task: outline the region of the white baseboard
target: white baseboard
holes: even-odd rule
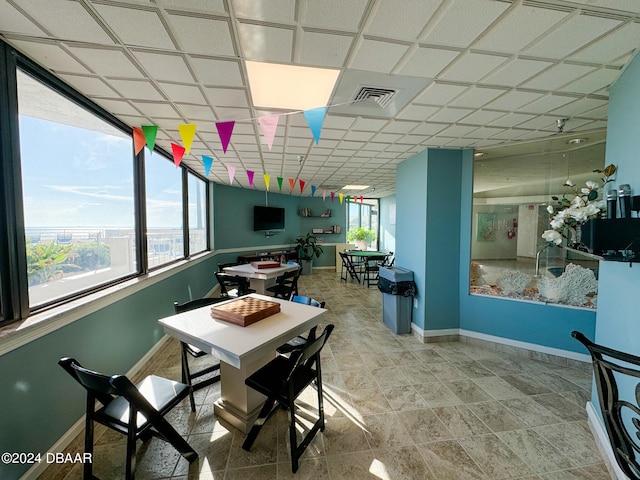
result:
[[[600,420],[600,418],[595,409],[592,402],[588,401],[586,405],[589,426],[594,436],[595,441],[605,462],[610,473],[614,475],[613,478],[620,480],[629,480],[627,476],[621,470],[617,463],[607,435],[604,427]]]
[[[46,452],[54,454],[64,452],[65,448],[83,431],[85,423],[85,414]],[[130,378],[137,374],[163,346],[172,338],[165,334],[126,374]],[[46,462],[35,463],[27,472],[20,477],[20,480],[36,480],[46,469],[48,465]]]

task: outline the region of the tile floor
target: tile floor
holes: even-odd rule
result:
[[[324,323],[337,325],[323,353],[326,426],[307,449],[295,476],[291,473],[288,449],[286,412],[280,411],[266,424],[250,453],[241,449],[244,435],[215,418],[212,405],[219,395],[219,384],[197,392],[198,412],[191,414],[187,399],[171,413],[170,420],[200,454],[199,460],[190,465],[171,447],[155,438],[146,444],[138,443],[136,479],[264,480],[293,478],[318,480],[369,479],[469,480],[474,479],[569,480],[604,480],[610,478],[587,425],[585,403],[590,397],[591,371],[543,362],[473,342],[421,343],[410,335],[395,335],[381,323],[381,295],[377,288],[341,282],[337,273],[316,270],[312,276],[301,277],[300,293],[328,302]],[[125,437],[99,429],[95,449],[94,474],[102,480],[123,478]],[[150,361],[145,372],[179,379],[179,348],[173,339]],[[75,480],[81,478],[81,466],[62,465],[57,469],[50,467],[40,478],[44,480]],[[69,450],[82,449],[82,437],[76,438]],[[311,403],[314,391],[304,398]],[[311,414],[313,409],[303,409],[303,414]]]

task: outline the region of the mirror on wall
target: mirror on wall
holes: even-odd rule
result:
[[[557,135],[550,139],[495,148],[482,152],[476,151],[474,159],[474,184],[471,246],[470,293],[477,294],[594,308],[597,301],[597,286],[598,260],[594,256],[567,248],[570,241],[564,238],[558,247],[542,238],[543,232],[550,229],[549,205],[558,203],[552,197],[573,199],[572,189],[565,184],[569,180],[578,190],[589,181],[599,181],[601,176],[593,171],[603,169],[605,164],[605,130],[577,135]],[[601,199],[604,193],[600,190],[597,197]]]

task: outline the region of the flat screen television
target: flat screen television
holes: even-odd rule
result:
[[[277,207],[254,206],[254,231],[284,230],[285,226],[285,209]]]

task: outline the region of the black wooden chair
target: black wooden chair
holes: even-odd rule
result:
[[[290,300],[293,296],[298,295],[298,281],[301,274],[302,268],[298,268],[298,269],[286,272],[276,278],[276,284],[265,289],[273,294],[274,297]]]
[[[305,344],[310,339],[314,339],[317,327],[313,327],[310,331],[308,337],[300,336],[296,336],[276,349],[279,354],[285,355],[290,353],[297,348]],[[296,296],[291,297],[291,301],[316,307],[323,308],[325,307],[325,302],[316,300],[306,296]]]
[[[224,272],[215,272],[215,276],[220,286],[220,297],[229,298],[239,297],[251,293],[255,293],[255,290],[249,288],[250,282],[248,278],[236,275],[232,275]]]
[[[600,407],[607,433],[617,464],[628,477],[633,480],[640,480],[640,474],[640,357],[619,351],[593,343],[580,332],[574,331],[570,334],[586,347],[592,359]]]
[[[359,275],[347,252],[339,252],[342,262],[344,272],[344,276],[341,270],[341,280],[347,281],[348,279],[347,274],[353,279],[360,283]]]
[[[189,395],[191,410],[195,412],[195,405],[194,392],[210,385],[220,380],[220,366],[219,362],[195,371],[190,370],[188,357],[199,358],[209,354],[192,345],[181,341],[181,361],[182,383],[189,385],[192,389]],[[174,310],[176,314],[181,313],[217,303],[228,299],[226,298],[200,298],[180,304],[174,301]],[[193,380],[209,375],[209,377],[194,383]],[[210,375],[216,372],[216,375]]]
[[[59,365],[87,390],[85,426],[85,453],[92,455],[92,461],[83,463],[83,480],[95,480],[92,471],[94,458],[93,451],[94,421],[102,424],[127,436],[125,480],[134,480],[136,442],[137,438],[145,441],[155,436],[167,441],[190,463],[197,459],[198,455],[195,451],[168,422],[164,417],[188,395],[191,389],[188,385],[153,375],[147,377],[135,385],[124,375],[107,376],[84,368],[73,358],[66,357],[59,360]],[[102,405],[96,409],[96,400]]]
[[[324,431],[324,415],[320,353],[335,326],[331,324],[326,326],[322,333],[315,339],[308,342],[303,346],[293,351],[289,357],[280,355],[252,374],[245,381],[246,385],[265,395],[267,399],[241,448],[249,451],[264,424],[279,405],[289,410],[290,418],[289,431],[292,467],[293,474],[298,470],[299,459],[318,431]],[[302,440],[298,445],[296,434],[296,409],[295,400],[312,382],[316,387],[318,399],[318,419],[304,436]]]
[[[380,263],[376,260],[367,260],[364,266],[363,275],[363,284],[366,283],[368,289],[372,284],[377,285],[379,274]]]

